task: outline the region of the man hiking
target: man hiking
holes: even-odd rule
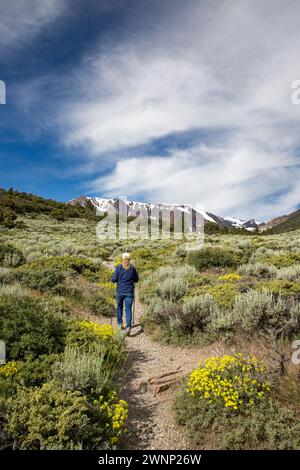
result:
[[[134,294],[135,284],[139,279],[138,273],[136,269],[130,262],[130,253],[123,253],[122,258],[122,263],[117,266],[111,280],[113,283],[117,282],[116,296],[117,308],[117,323],[119,328],[122,328],[123,306],[125,302],[126,324],[126,333],[129,337],[130,333],[132,324],[132,306],[134,299]]]

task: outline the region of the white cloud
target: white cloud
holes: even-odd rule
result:
[[[215,12],[210,11],[203,2],[186,2],[188,7],[176,13],[183,16],[181,24],[174,26],[175,17],[163,18],[156,37],[147,43],[147,37],[135,37],[135,41],[112,47],[100,55],[94,54],[79,74],[78,100],[70,108],[66,117],[71,129],[67,136],[67,143],[76,145],[83,144],[95,155],[108,151],[141,144],[171,132],[186,130],[192,127],[233,127],[273,124],[275,119],[290,118],[297,110],[291,109],[290,90],[291,81],[298,75],[297,61],[298,53],[296,45],[299,41],[300,35],[296,18],[300,12],[300,5],[294,2],[284,2],[285,8],[282,12],[279,7],[282,2],[277,2],[278,8],[266,8],[269,2],[237,1],[215,2]],[[183,39],[178,43],[178,37]]]
[[[246,218],[255,217],[263,220],[271,217],[274,213],[281,213],[292,207],[292,201],[299,200],[300,194],[296,184],[291,186],[291,179],[297,180],[300,175],[296,158],[285,154],[277,154],[270,148],[263,152],[260,148],[240,146],[233,140],[225,148],[200,146],[183,151],[174,150],[171,157],[157,157],[131,158],[118,161],[114,170],[111,174],[97,179],[92,182],[89,190],[96,193],[100,191],[109,197],[124,194],[133,198],[143,193],[147,201],[187,203],[203,205],[205,209],[223,216],[230,214],[237,215],[241,214]],[[269,205],[263,200],[275,192],[273,191],[285,191],[285,196]]]
[[[19,46],[32,38],[46,25],[63,12],[65,5],[65,0],[16,0],[10,1],[4,0],[0,0],[0,50],[2,56],[13,52],[14,48]]]
[[[70,148],[81,148],[87,156],[82,168],[92,172],[110,164],[115,166],[107,176],[91,181],[89,189],[99,194],[127,194],[130,198],[143,193],[146,199],[203,203],[206,209],[220,214],[267,219],[294,208],[300,201],[297,181],[299,174],[296,157],[299,144],[300,107],[291,103],[291,82],[300,77],[298,54],[300,35],[298,22],[300,7],[298,2],[285,0],[265,1],[251,0],[206,2],[188,0],[184,2],[169,3],[158,22],[149,29],[135,31],[135,23],[129,24],[130,33],[115,45],[111,37],[106,43],[95,44],[95,49],[87,54],[80,69],[70,78],[73,92],[73,100],[63,100],[56,110],[63,143]],[[183,151],[173,146],[164,157],[160,155],[147,156],[143,155],[155,139],[191,129],[199,129],[203,132],[214,130],[215,140],[210,136],[209,144],[194,144]],[[144,146],[140,154],[133,150],[135,146]],[[276,200],[268,196],[280,193]]]

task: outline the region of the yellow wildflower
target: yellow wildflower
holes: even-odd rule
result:
[[[12,377],[18,370],[17,364],[15,361],[11,361],[1,366],[0,367],[0,376],[2,376],[5,378]]]

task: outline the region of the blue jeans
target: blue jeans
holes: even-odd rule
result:
[[[132,293],[118,293],[118,291],[116,295],[117,305],[117,321],[118,325],[122,325],[123,310],[123,306],[125,302],[126,323],[126,327],[131,327],[132,323],[132,306],[134,298],[134,294]]]

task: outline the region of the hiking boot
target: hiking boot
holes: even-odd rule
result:
[[[131,327],[126,327],[126,335],[129,336],[131,331]]]

